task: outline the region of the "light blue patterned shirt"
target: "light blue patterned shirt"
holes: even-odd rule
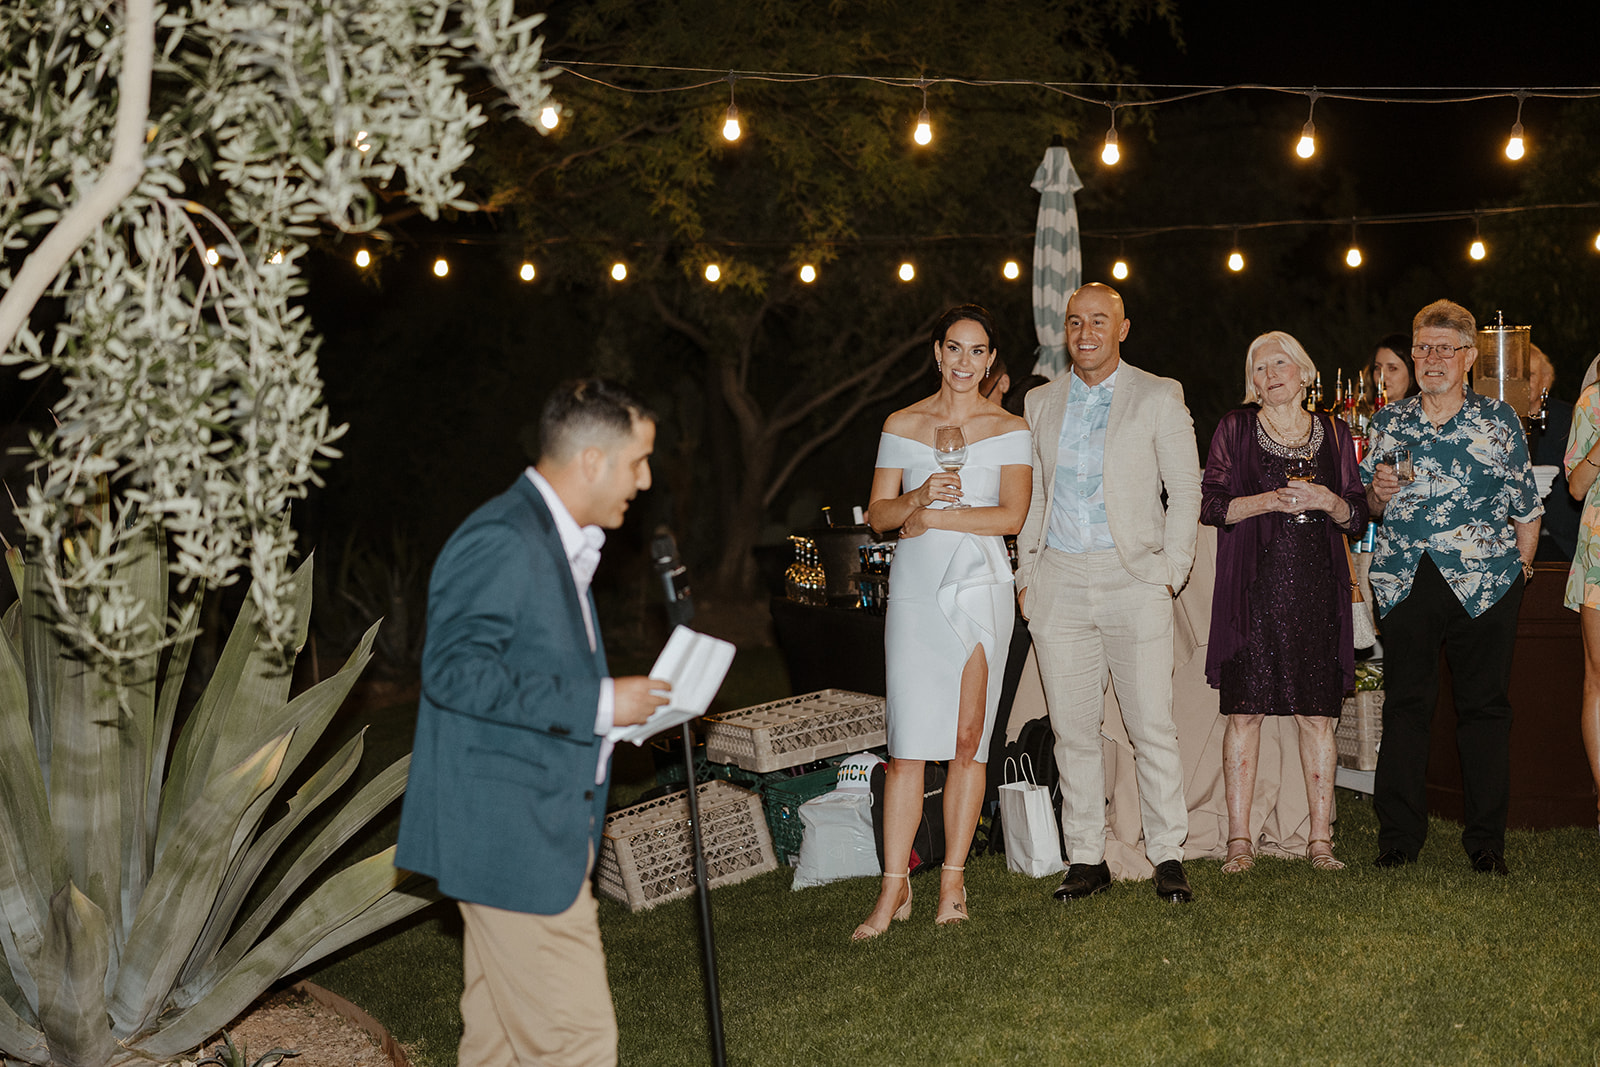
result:
[[[1106,432],[1117,371],[1098,384],[1090,387],[1079,379],[1071,382],[1059,439],[1051,514],[1045,542],[1048,547],[1075,553],[1115,549],[1109,530],[1103,487],[1103,472]]]
[[[1370,485],[1378,461],[1396,449],[1410,449],[1416,478],[1388,501],[1381,522],[1369,578],[1382,615],[1408,596],[1423,553],[1427,552],[1470,617],[1479,617],[1508,591],[1522,570],[1513,522],[1530,522],[1544,513],[1531,470],[1525,436],[1515,411],[1505,402],[1468,390],[1461,410],[1437,430],[1422,411],[1420,395],[1389,404],[1373,418],[1369,431],[1369,448],[1362,464],[1362,480]]]

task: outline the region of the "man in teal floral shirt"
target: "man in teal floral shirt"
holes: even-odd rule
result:
[[[1444,649],[1450,665],[1458,720],[1457,739],[1464,789],[1465,827],[1461,841],[1476,872],[1505,875],[1504,838],[1509,799],[1510,669],[1520,603],[1537,544],[1542,507],[1531,471],[1525,438],[1515,411],[1507,404],[1465,388],[1465,375],[1475,358],[1476,321],[1464,307],[1442,299],[1422,309],[1414,319],[1412,353],[1421,393],[1384,407],[1372,421],[1363,472],[1372,514],[1382,519],[1370,576],[1384,632],[1386,701],[1373,801],[1380,825],[1378,867],[1396,867],[1416,861],[1427,831],[1425,783],[1432,715],[1437,700],[1439,650]],[[1395,451],[1410,450],[1415,480],[1401,484]]]

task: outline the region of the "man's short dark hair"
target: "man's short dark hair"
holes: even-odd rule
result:
[[[539,423],[540,460],[566,460],[589,446],[609,447],[631,435],[637,420],[657,421],[657,417],[635,393],[619,384],[598,377],[564,381],[554,389],[544,404]]]

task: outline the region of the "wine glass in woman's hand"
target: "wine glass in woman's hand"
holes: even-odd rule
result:
[[[1285,461],[1285,474],[1292,488],[1297,483],[1307,484],[1316,482],[1317,465],[1313,457],[1293,457]],[[1288,521],[1298,523],[1306,523],[1315,521],[1315,516],[1305,511],[1301,511],[1290,517]]]
[[[964,465],[967,455],[967,444],[961,426],[941,426],[936,428],[934,446],[939,466],[947,472],[957,472]],[[970,506],[963,503],[950,504],[950,508],[962,508]]]

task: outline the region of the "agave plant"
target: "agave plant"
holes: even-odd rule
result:
[[[180,724],[176,712],[193,636],[124,664],[84,652],[58,617],[39,567],[12,549],[6,555],[20,598],[0,621],[0,935],[0,1060],[77,1067],[162,1063],[201,1046],[276,980],[436,900],[421,881],[394,868],[391,848],[328,875],[320,867],[341,845],[402,793],[409,759],[400,760],[348,797],[323,829],[268,874],[270,860],[311,834],[306,817],[341,791],[361,760],[362,736],[354,737],[286,796],[288,785],[370,658],[377,625],[371,628],[339,672],[290,700],[293,659],[268,640],[253,603],[247,600],[202,697]],[[167,555],[158,534],[149,534],[126,558],[121,573],[155,621],[167,617]],[[296,648],[304,643],[310,608],[310,563],[294,574]]]

